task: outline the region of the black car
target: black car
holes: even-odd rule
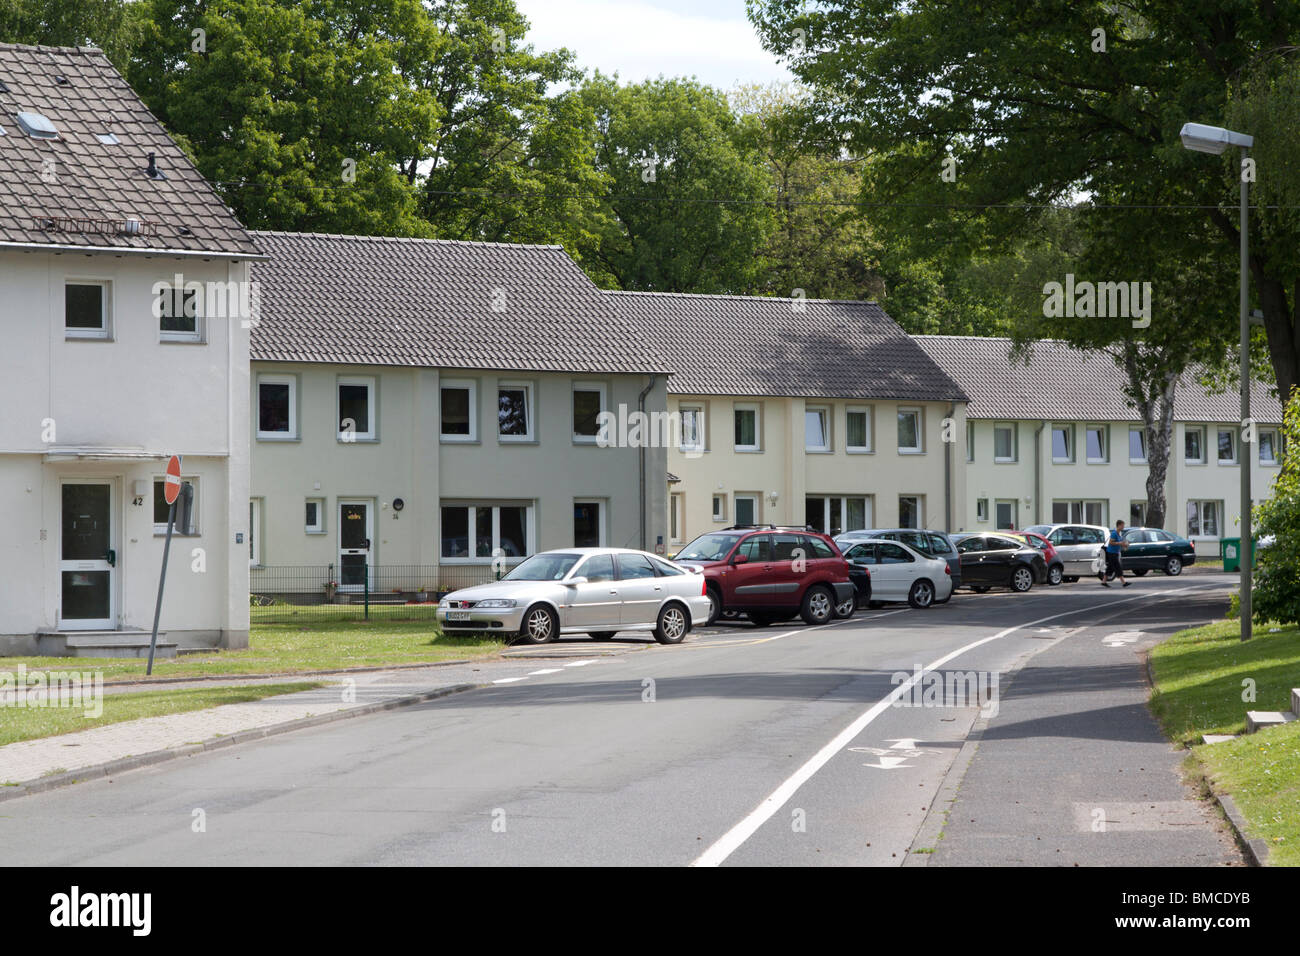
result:
[[[953,583],[953,592],[963,584],[960,557],[950,537],[944,532],[928,529],[913,529],[898,528],[881,530],[861,530],[842,533],[834,538],[836,545],[845,553],[857,542],[870,539],[881,539],[902,542],[927,557],[942,558],[946,560],[949,574]]]
[[[952,536],[960,557],[963,583],[979,593],[984,593],[994,587],[1006,587],[1019,592],[1028,592],[1035,584],[1047,581],[1048,569],[1042,553],[1022,540],[1001,534],[981,533],[966,533]]]
[[[1122,536],[1127,545],[1120,555],[1124,571],[1139,576],[1145,575],[1149,570],[1159,570],[1171,576],[1180,574],[1184,568],[1196,561],[1194,542],[1162,529],[1152,528],[1128,528]]]

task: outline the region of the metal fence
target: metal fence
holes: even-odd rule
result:
[[[250,612],[252,623],[277,623],[382,620],[434,620],[436,605],[442,596],[457,589],[493,581],[497,576],[491,567],[419,566],[370,566],[367,573],[360,568],[341,568],[331,564],[323,566],[266,566],[251,569]]]

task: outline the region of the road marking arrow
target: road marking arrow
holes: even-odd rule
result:
[[[883,756],[879,758],[879,763],[866,763],[864,766],[882,769],[892,769],[912,767],[904,762],[907,758],[903,757],[889,757]]]
[[[891,749],[900,750],[913,750],[917,749],[915,738],[903,738],[892,742]]]

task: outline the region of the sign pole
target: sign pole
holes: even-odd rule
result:
[[[173,501],[169,507],[169,515],[156,605],[146,675],[151,677],[156,648],[161,608],[164,590],[170,546],[174,526],[177,502]]]

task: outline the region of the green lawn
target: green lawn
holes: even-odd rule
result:
[[[102,699],[102,713],[96,717],[86,717],[82,708],[18,707],[0,707],[0,746],[20,741],[80,731],[128,720],[194,711],[231,703],[241,703],[326,686],[321,682],[296,682],[249,686],[193,689],[176,689],[104,695]]]
[[[179,656],[174,659],[155,661],[154,676],[214,676],[252,674],[288,674],[359,667],[478,659],[498,654],[504,642],[487,636],[444,636],[433,621],[393,621],[378,619],[368,621],[314,622],[299,624],[254,624],[249,649]],[[102,672],[106,680],[144,677],[145,659],[16,657],[0,659],[0,670],[13,671],[22,663],[30,670],[90,670]]]
[[[1300,628],[1256,627],[1254,639],[1244,644],[1239,639],[1238,623],[1227,621],[1177,633],[1152,651],[1152,669],[1156,684],[1151,707],[1170,738],[1190,746],[1193,761],[1218,792],[1230,793],[1246,818],[1250,835],[1267,841],[1272,865],[1300,865],[1300,722],[1213,745],[1200,745],[1202,733],[1243,734],[1246,710],[1289,710],[1290,688],[1300,686]],[[1255,701],[1242,701],[1245,680],[1254,681]]]

